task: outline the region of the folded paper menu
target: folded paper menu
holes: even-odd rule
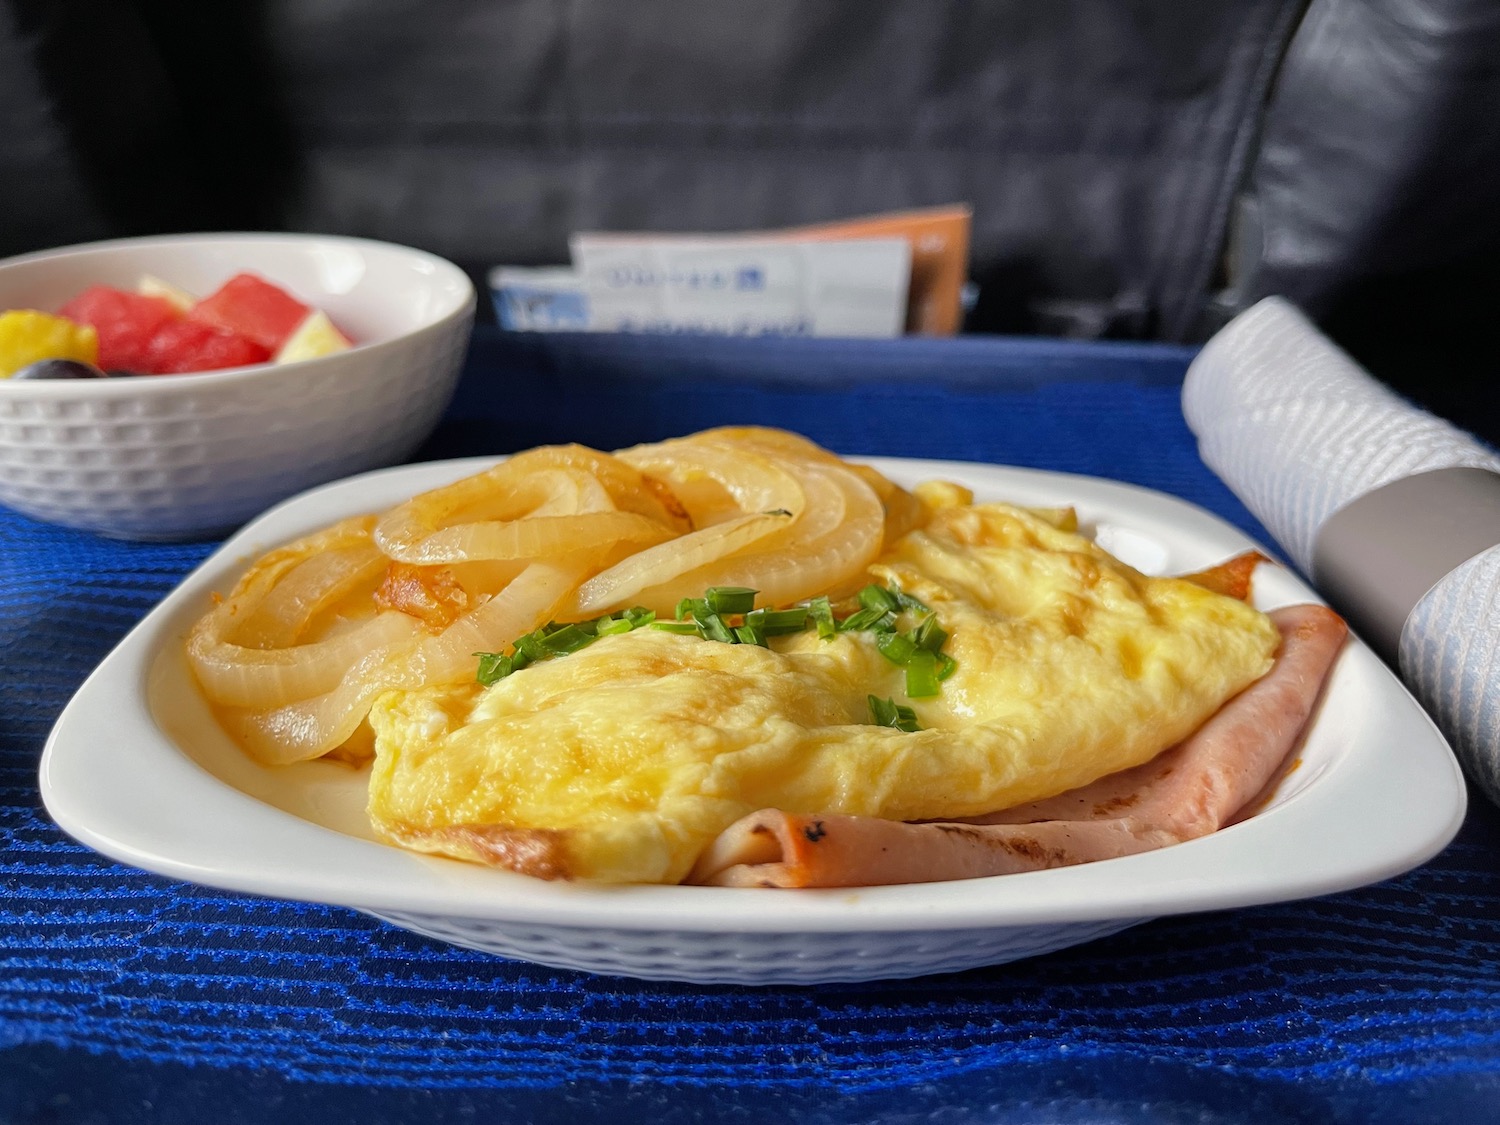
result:
[[[1205,462],[1227,483],[1372,647],[1393,663],[1445,733],[1474,782],[1500,804],[1500,457],[1471,435],[1405,401],[1374,380],[1312,325],[1292,304],[1270,297],[1236,318],[1209,342],[1190,367],[1183,390],[1183,409]]]
[[[911,266],[907,300],[906,333],[920,335],[953,335],[960,329],[963,309],[962,290],[966,282],[972,213],[968,205],[954,205],[888,213],[824,224],[795,228],[784,233],[793,237],[823,240],[884,237],[905,237],[911,245]]]
[[[496,267],[488,276],[499,321],[507,329],[537,331],[632,331],[737,334],[890,337],[902,334],[953,335],[961,326],[972,214],[965,204],[888,213],[802,227],[724,235],[581,233],[571,238],[572,267]]]
[[[723,236],[584,234],[569,240],[573,261],[587,297],[592,331],[693,332],[741,335],[892,337],[903,333],[911,262],[911,244],[901,237],[830,241]]]

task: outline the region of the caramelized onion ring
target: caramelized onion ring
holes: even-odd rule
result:
[[[590,616],[633,603],[645,589],[665,586],[682,575],[726,558],[787,527],[806,509],[806,493],[790,468],[759,454],[706,441],[678,440],[624,451],[619,456],[672,486],[685,503],[688,489],[678,489],[706,479],[714,482],[735,499],[741,514],[635,554],[582,584],[570,608],[578,616]],[[661,603],[650,607],[662,613],[671,607]]]
[[[758,590],[757,603],[764,606],[784,605],[855,584],[882,550],[884,514],[877,496],[859,476],[840,466],[806,463],[795,469],[810,500],[807,509],[785,530],[754,544],[753,548],[680,575],[671,583],[642,591],[638,599],[649,608],[674,606],[679,598],[694,595],[711,586],[747,586]]]
[[[582,468],[551,464],[560,457],[549,449],[516,456],[485,472],[418,496],[383,515],[374,530],[374,541],[388,557],[413,565],[437,565],[481,561],[557,558],[576,552],[594,550],[602,543],[628,542],[645,546],[665,540],[677,530],[678,521],[635,473],[636,507],[655,514],[618,510],[617,499],[626,494],[618,473],[611,476],[617,492]]]
[[[385,565],[369,541],[371,519],[348,520],[265,555],[243,576],[229,598],[197,622],[189,636],[186,652],[191,667],[209,700],[225,706],[271,708],[333,688],[361,653],[398,643],[416,632],[416,623],[402,614],[379,614],[310,643],[293,643],[305,630],[310,620],[328,607],[330,599],[360,582],[372,589]],[[293,587],[292,593],[277,597],[289,582]]]
[[[266,764],[282,764],[319,757],[344,743],[362,723],[376,697],[384,691],[473,679],[477,651],[502,651],[518,637],[546,622],[576,585],[584,570],[538,563],[528,567],[500,593],[462,617],[439,634],[395,651],[376,649],[354,663],[332,691],[268,711],[240,712],[230,718],[236,733],[249,751]]]

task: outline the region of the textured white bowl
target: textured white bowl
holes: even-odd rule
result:
[[[359,239],[299,234],[197,234],[101,242],[0,261],[0,307],[54,310],[91,283],[131,288],[148,272],[202,296],[242,269],[258,273],[326,312],[358,343],[354,349],[328,357],[280,366],[267,364],[208,373],[95,380],[45,381],[0,380],[0,502],[36,518],[114,536],[145,539],[187,538],[224,532],[287,496],[317,484],[405,459],[430,432],[453,394],[472,324],[476,297],[466,274],[447,261],[418,250]]]

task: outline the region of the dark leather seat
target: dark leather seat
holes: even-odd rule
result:
[[[1471,298],[1500,240],[1500,9],[1485,0],[1169,0],[965,3],[958,0],[756,0],[726,7],[686,0],[75,0],[0,0],[0,110],[9,120],[0,154],[0,251],[13,252],[102,236],[173,229],[268,227],[355,233],[425,246],[470,267],[563,261],[572,229],[733,229],[805,222],[898,207],[968,200],[975,208],[973,271],[983,286],[971,329],[1193,341],[1263,292],[1291,294],[1340,331],[1385,376],[1399,378],[1382,354],[1420,347],[1396,330],[1405,301],[1424,301],[1451,342],[1473,332]]]

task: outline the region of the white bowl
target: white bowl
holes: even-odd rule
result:
[[[279,366],[266,364],[207,373],[94,380],[40,381],[0,380],[0,502],[41,520],[126,538],[177,539],[225,532],[286,496],[323,482],[405,459],[431,431],[451,397],[461,368],[475,307],[474,288],[458,266],[419,250],[361,239],[301,234],[193,234],[100,242],[0,261],[0,308],[56,309],[91,283],[131,289],[145,273],[205,296],[238,271],[252,270],[326,312],[358,345],[345,353]]]
[[[79,690],[52,731],[41,762],[40,789],[48,811],[65,831],[110,857],[162,875],[242,892],[350,906],[443,941],[548,965],[649,978],[750,984],[852,981],[951,971],[1028,957],[1106,935],[1151,917],[1260,904],[1330,893],[1392,876],[1436,854],[1458,830],[1466,807],[1463,778],[1442,736],[1385,665],[1356,639],[1343,651],[1292,770],[1262,812],[1212,835],[1148,853],[1054,870],[944,883],[807,891],[679,886],[608,886],[536,880],[506,871],[401,850],[376,840],[365,813],[369,773],[323,759],[280,768],[256,765],[217,725],[183,658],[183,637],[209,604],[262,552],[342,518],[383,508],[486,467],[491,459],[406,465],[330,485],[276,507],[227,542],[133,630]],[[983,465],[872,459],[873,464],[900,483],[942,478],[967,483],[981,500],[1005,499],[1043,507],[1075,504],[1086,531],[1134,566],[1160,574],[1193,571],[1255,546],[1241,532],[1189,503],[1135,487],[1091,478]],[[1263,608],[1318,599],[1291,571],[1268,565],[1256,574],[1256,602]]]

